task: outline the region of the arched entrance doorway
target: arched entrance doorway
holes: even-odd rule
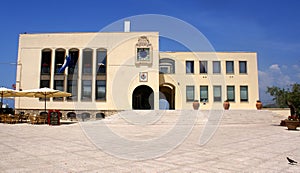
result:
[[[171,84],[162,84],[162,86],[161,84],[159,88],[160,94],[160,99],[159,97],[160,101],[162,99],[166,100],[169,104],[169,109],[175,109],[175,86]]]
[[[152,88],[149,88],[151,87],[145,85],[141,85],[141,86],[136,87],[134,91],[133,90],[132,99],[132,109],[148,110],[152,109],[153,111],[154,107],[154,96]]]

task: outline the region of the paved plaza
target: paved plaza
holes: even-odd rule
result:
[[[288,117],[267,110],[253,111],[230,110],[218,112],[219,117],[210,111],[155,111],[151,113],[146,111],[126,112],[108,117],[102,120],[71,123],[64,123],[60,126],[34,125],[25,123],[19,124],[0,124],[0,172],[134,172],[138,173],[145,172],[264,172],[300,172],[300,163],[294,165],[288,164],[286,156],[300,162],[300,131],[288,131],[286,127],[279,126],[280,120]]]

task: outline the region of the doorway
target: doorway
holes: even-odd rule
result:
[[[133,90],[132,99],[132,109],[137,110],[153,110],[154,108],[154,95],[153,91],[151,87],[145,85],[141,85],[141,86],[136,87],[134,91]]]
[[[175,108],[175,86],[171,84],[162,84],[159,88],[160,94],[159,99],[161,100],[165,100],[167,101],[169,105],[169,109],[174,110]]]

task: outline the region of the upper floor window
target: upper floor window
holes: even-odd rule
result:
[[[187,74],[191,74],[194,73],[194,61],[186,61],[186,72]]]
[[[64,74],[59,72],[59,71],[62,66],[64,63],[65,58],[66,54],[65,50],[63,49],[56,49],[55,52],[55,74]]]
[[[41,74],[50,74],[51,60],[52,53],[51,49],[46,49],[42,50],[41,68]]]
[[[226,61],[226,73],[229,74],[234,74],[234,61]]]
[[[247,74],[247,61],[239,61],[239,73],[242,74]]]
[[[167,58],[162,58],[164,59],[160,59],[159,62],[159,67],[160,73],[167,74],[174,74],[175,72],[175,61],[171,59]]]
[[[97,74],[106,74],[107,54],[107,50],[105,49],[98,49],[97,52],[97,65],[96,63]]]
[[[78,64],[79,50],[74,48],[69,50],[69,54],[71,61],[70,59],[70,63],[68,67],[68,74],[77,74],[78,72],[78,66],[77,62]]]
[[[200,73],[207,74],[207,61],[200,61]]]
[[[213,73],[216,74],[220,74],[221,72],[221,66],[220,61],[213,61]]]
[[[93,50],[91,49],[85,49],[83,50],[82,65],[82,73],[85,74],[92,74],[92,64],[93,54]]]

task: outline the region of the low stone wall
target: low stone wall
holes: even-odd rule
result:
[[[282,116],[287,118],[290,114],[290,109],[288,108],[264,108],[264,110],[267,110],[277,114],[277,115]]]
[[[90,119],[97,119],[96,115],[99,114],[104,114],[105,117],[110,116],[119,112],[121,111],[115,110],[79,110],[58,110],[60,111],[62,115],[61,119],[66,120],[68,119],[67,114],[71,112],[73,112],[77,115],[75,116],[82,114],[88,114],[90,115]],[[44,110],[42,109],[17,109],[16,108],[15,113],[23,112],[27,113],[34,114],[38,115],[40,112],[44,112]]]

